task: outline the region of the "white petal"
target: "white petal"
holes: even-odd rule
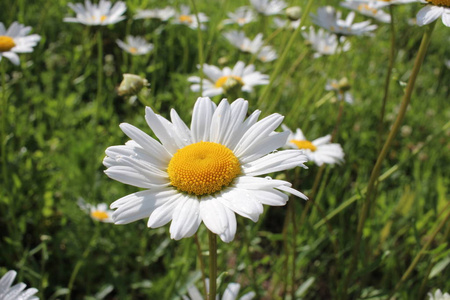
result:
[[[174,211],[172,218],[172,222],[170,228],[171,238],[177,240],[183,238],[192,236],[197,230],[201,222],[199,214],[199,200],[193,197],[182,195],[183,196],[179,199],[179,203]]]
[[[209,135],[212,115],[213,115],[215,109],[215,105],[209,98],[205,97],[199,97],[196,102],[194,106],[191,125],[191,129],[193,142],[209,141]]]
[[[250,219],[254,222],[257,222],[261,213],[263,212],[263,207],[261,203],[256,199],[254,194],[252,190],[241,189],[237,188],[230,188],[223,191],[218,199],[221,203],[230,209],[242,216]]]
[[[200,216],[208,229],[214,233],[220,236],[223,241],[227,243],[233,241],[236,231],[236,219],[235,214],[233,211],[226,207],[215,198],[211,196],[201,198],[200,207]]]

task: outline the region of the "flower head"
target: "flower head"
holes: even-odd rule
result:
[[[428,292],[429,300],[450,300],[450,294],[446,293],[443,294],[440,289],[437,289],[433,295],[431,292],[429,294]]]
[[[76,12],[76,18],[68,17],[64,18],[64,22],[68,22],[79,23],[90,26],[97,25],[103,26],[117,23],[125,19],[123,15],[127,9],[125,3],[121,1],[116,2],[112,7],[112,2],[105,0],[100,0],[99,4],[92,4],[90,0],[85,0],[85,5],[78,3],[74,4],[72,3],[68,3],[69,7]]]
[[[311,46],[316,52],[314,56],[319,57],[323,55],[331,55],[342,52],[347,52],[350,48],[350,43],[343,37],[339,37],[341,43],[338,43],[338,37],[334,34],[325,31],[321,28],[316,32],[311,25],[309,32],[302,32],[303,37],[311,44]]]
[[[198,13],[198,18],[199,22],[197,22],[197,18],[195,14],[191,14],[189,6],[184,5],[180,5],[180,13],[176,14],[174,19],[173,22],[175,24],[182,24],[187,26],[192,29],[197,29],[199,25],[201,29],[206,29],[205,25],[203,23],[208,21],[210,19],[203,13]]]
[[[341,12],[336,10],[331,6],[327,6],[323,7],[318,7],[317,15],[311,14],[312,19],[313,23],[326,29],[331,32],[341,35],[359,35],[368,34],[377,28],[377,25],[371,24],[370,21],[366,21],[357,23],[353,23],[355,16],[355,12],[350,12],[345,20],[341,18]]]
[[[343,100],[349,104],[353,104],[354,101],[352,96],[349,90],[351,86],[350,85],[347,78],[343,77],[340,81],[333,79],[328,81],[325,88],[326,90],[335,92],[339,101]]]
[[[263,42],[263,36],[261,33],[257,34],[253,40],[250,39],[246,37],[244,32],[242,31],[232,30],[233,31],[226,32],[223,34],[228,41],[236,47],[242,51],[254,54],[258,52],[260,50],[264,43]]]
[[[389,14],[382,10],[382,7],[385,7],[384,1],[373,1],[375,0],[367,1],[361,1],[350,0],[339,3],[341,6],[349,9],[354,10],[366,16],[371,17],[381,22],[386,23],[390,23],[391,19],[390,14]]]
[[[78,206],[86,213],[90,215],[91,218],[97,221],[103,222],[106,223],[112,223],[113,221],[111,217],[113,212],[113,211],[108,209],[108,205],[106,203],[102,203],[95,205],[90,204],[85,202],[83,198],[79,198],[77,202]]]
[[[119,87],[118,88],[118,95],[121,96],[131,96],[136,95],[145,87],[149,86],[149,84],[147,80],[146,79],[134,74],[130,74],[127,73],[123,74],[123,79]]]
[[[283,125],[284,130],[290,133],[287,142],[286,147],[295,149],[299,149],[303,150],[305,154],[308,158],[308,160],[315,162],[319,166],[326,164],[334,164],[343,162],[344,158],[344,153],[340,144],[336,143],[330,143],[331,139],[331,135],[327,135],[323,137],[316,139],[312,141],[308,141],[299,127],[294,134],[287,126]]]
[[[254,65],[245,66],[243,62],[239,61],[233,68],[226,67],[222,70],[215,66],[206,64],[203,65],[203,71],[207,77],[203,81],[203,95],[208,97],[222,94],[226,92],[226,83],[230,84],[230,79],[232,79],[238,83],[242,91],[248,92],[252,92],[254,86],[268,84],[269,80],[269,76],[256,71]],[[198,92],[200,89],[200,77],[196,76],[190,76],[187,81],[194,83],[191,87],[191,91]]]
[[[428,4],[418,12],[416,17],[418,26],[422,26],[431,23],[440,17],[445,26],[450,27],[450,0],[420,0],[420,2]]]
[[[264,15],[270,15],[281,14],[283,9],[286,8],[287,4],[284,1],[280,0],[250,0],[251,3],[255,10]]]
[[[239,292],[240,288],[240,284],[238,283],[229,283],[221,299],[224,300],[250,300],[254,298],[255,297],[255,293],[254,292],[250,292],[243,295],[239,298],[238,297]],[[205,297],[201,295],[200,291],[194,286],[196,285],[192,285],[188,287],[188,293],[189,297],[187,296],[182,296],[183,300],[201,300],[205,299]],[[209,290],[209,279],[207,278],[205,279],[206,283],[207,290]],[[217,300],[220,298],[217,294]]]
[[[173,240],[193,236],[202,221],[209,230],[218,235],[225,242],[233,241],[236,231],[236,213],[256,222],[263,211],[263,204],[279,206],[286,204],[288,197],[283,191],[305,198],[303,194],[292,188],[289,182],[281,180],[273,180],[259,176],[300,166],[305,167],[306,157],[300,150],[287,150],[272,152],[284,145],[290,133],[273,131],[282,123],[283,117],[277,113],[257,121],[261,111],[255,111],[246,119],[248,102],[240,98],[230,104],[224,98],[217,107],[209,98],[199,98],[195,103],[190,129],[181,119],[174,109],[170,112],[171,121],[155,113],[147,106],[145,119],[160,142],[130,124],[123,123],[119,126],[132,140],[121,146],[112,146],[107,149],[104,164],[107,168],[105,172],[109,177],[123,183],[146,189],[126,196],[111,204],[111,208],[116,209],[112,216],[115,224],[124,224],[148,217],[148,227],[156,228],[164,225],[171,221],[170,232]]]
[[[36,296],[33,296],[39,291],[35,288],[25,289],[27,285],[23,283],[19,283],[13,286],[11,286],[17,274],[17,271],[9,270],[0,280],[0,300],[18,300],[16,299],[24,300],[36,300],[40,299]]]
[[[126,39],[126,43],[121,40],[117,39],[116,42],[120,48],[133,55],[144,55],[150,52],[153,48],[153,44],[149,43],[143,38],[141,37],[127,36]]]
[[[235,13],[231,12],[226,13],[228,14],[229,19],[227,19],[223,20],[223,24],[237,24],[242,27],[244,25],[250,23],[254,21],[256,17],[254,12],[247,6],[243,6],[236,9]]]
[[[134,15],[134,19],[150,19],[152,18],[159,19],[162,21],[167,21],[175,15],[176,13],[175,9],[173,7],[167,6],[167,7],[160,9],[156,9],[138,10],[135,16]]]
[[[9,59],[13,64],[18,65],[20,61],[19,57],[16,53],[30,53],[33,51],[33,47],[40,41],[41,37],[36,34],[28,35],[31,30],[31,27],[23,25],[17,22],[13,22],[7,30],[5,29],[4,24],[0,21],[0,62],[3,56]]]

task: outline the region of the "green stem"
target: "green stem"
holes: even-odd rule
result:
[[[197,232],[194,236],[194,238],[197,248],[197,253],[200,266],[200,268],[202,276],[203,288],[204,292],[203,295],[205,295],[205,299],[205,300],[209,300],[206,298],[207,296],[206,277],[205,272],[205,268],[202,255],[201,246],[199,240]]]
[[[95,107],[94,128],[95,132],[97,130],[97,126],[99,122],[100,108],[101,110],[102,102],[102,98],[103,76],[103,46],[102,33],[101,28],[99,28],[97,34],[97,51],[98,49],[97,58],[97,91]]]
[[[209,230],[208,229],[209,243],[209,281],[210,285],[209,286],[209,290],[208,299],[211,300],[215,300],[217,292],[216,293],[217,285],[216,287],[217,275],[217,239],[216,234],[215,234]]]
[[[7,120],[8,112],[7,114],[8,106],[6,94],[6,72],[4,66],[0,64],[1,73],[1,77],[2,99],[2,103],[1,108],[2,106],[1,127],[1,153],[2,171],[4,186],[7,187],[9,186],[8,182],[7,161],[6,149],[7,139],[6,126],[7,128]]]
[[[411,98],[412,93],[420,68],[422,64],[430,42],[432,33],[436,22],[434,22],[426,27],[409,80],[407,86],[397,117],[393,125],[386,141],[378,157],[371,174],[367,188],[366,198],[363,204],[360,214],[355,242],[353,250],[352,260],[346,278],[344,279],[343,290],[343,294],[347,293],[349,281],[357,266],[358,257],[361,239],[364,226],[371,203],[371,198],[374,193],[375,184],[379,175],[381,168],[383,162],[393,141],[395,138],[402,123]]]
[[[203,80],[204,76],[203,69],[204,58],[203,51],[203,47],[202,32],[200,20],[198,14],[197,8],[196,7],[195,0],[191,0],[193,8],[193,11],[195,15],[198,25],[197,29],[198,41],[198,51],[199,57],[200,77],[200,96],[202,96],[203,92]]]

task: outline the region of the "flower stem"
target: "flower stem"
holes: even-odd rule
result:
[[[7,135],[6,131],[7,121],[7,115],[8,115],[7,111],[8,107],[6,93],[6,72],[4,66],[0,64],[1,74],[2,102],[1,109],[2,107],[1,124],[1,136],[0,134],[1,140],[1,154],[2,172],[4,185],[5,187],[9,186],[8,182],[7,169],[7,157],[6,153]]]
[[[206,298],[207,296],[206,277],[205,272],[205,268],[202,255],[201,246],[199,240],[197,232],[194,236],[195,244],[196,242],[198,258],[200,266],[202,277],[203,287],[204,291],[203,296],[204,294]]]
[[[208,229],[209,243],[209,276],[210,280],[209,281],[210,284],[209,289],[208,299],[211,300],[215,300],[216,291],[217,287],[216,288],[217,274],[217,239],[216,234],[215,234],[209,230]]]
[[[193,9],[198,25],[197,29],[198,41],[199,66],[200,74],[200,96],[202,96],[203,92],[203,81],[204,75],[203,68],[204,58],[203,51],[203,47],[202,32],[201,25],[198,13],[195,2],[195,0],[191,0]]]
[[[402,123],[408,106],[410,101],[415,82],[429,45],[432,33],[436,22],[434,22],[426,27],[414,64],[411,75],[408,82],[404,97],[403,97],[397,117],[393,125],[386,141],[378,157],[371,174],[367,188],[366,198],[361,209],[353,252],[352,259],[346,278],[344,279],[343,290],[344,296],[347,292],[350,279],[357,266],[358,257],[361,239],[364,226],[372,199],[372,195],[375,194],[375,187],[381,168],[383,162],[394,139],[395,138]]]
[[[102,98],[103,76],[103,45],[102,32],[100,27],[97,32],[97,52],[98,50],[97,57],[97,91],[95,107],[94,126],[94,130],[97,131],[97,126],[99,122],[100,109],[102,105]]]

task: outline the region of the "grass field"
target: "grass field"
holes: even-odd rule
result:
[[[266,206],[257,223],[238,215],[236,237],[229,243],[217,241],[218,292],[222,295],[229,282],[241,283],[240,295],[253,291],[256,299],[412,299],[428,299],[427,292],[450,291],[449,204],[450,169],[449,48],[448,28],[438,18],[414,88],[408,84],[423,35],[433,24],[420,27],[408,23],[424,5],[417,3],[393,6],[395,55],[384,118],[381,113],[391,48],[391,26],[380,22],[372,36],[349,36],[346,41],[352,45],[347,52],[317,57],[299,30],[275,27],[274,16],[256,15],[255,21],[241,27],[222,24],[228,13],[249,2],[243,1],[148,1],[126,0],[126,20],[107,26],[92,26],[63,22],[63,18],[76,15],[65,0],[47,1],[3,0],[0,18],[6,28],[15,21],[30,27],[42,38],[31,53],[20,54],[20,65],[16,66],[3,56],[1,63],[2,170],[0,184],[0,276],[10,270],[19,271],[16,281],[38,289],[39,299],[181,299],[193,283],[202,291],[202,268],[208,277],[208,229],[202,224],[194,237],[172,240],[167,225],[156,229],[146,227],[147,218],[126,225],[98,222],[77,205],[81,198],[88,204],[110,203],[141,189],[110,179],[104,172],[103,160],[106,147],[124,144],[129,138],[118,128],[121,122],[132,124],[154,137],[144,118],[146,105],[167,119],[173,107],[189,127],[194,105],[201,93],[190,90],[189,76],[203,76],[197,66],[201,61],[221,68],[234,66],[237,61],[254,64],[257,71],[269,75],[270,83],[255,87],[251,93],[233,89],[226,95],[210,97],[217,104],[225,96],[231,102],[238,97],[248,100],[250,114],[259,108],[262,118],[276,112],[285,116],[283,123],[293,130],[300,127],[310,140],[334,133],[334,141],[342,146],[346,158],[342,164],[318,166],[308,161],[308,170],[300,168],[274,173],[271,177],[292,182],[294,188],[310,196],[309,202],[291,195],[287,206]],[[203,31],[155,19],[132,19],[138,10],[171,6],[178,10],[183,3],[210,17]],[[259,32],[279,56],[271,62],[263,62],[254,55],[241,52],[222,35],[231,30],[243,30],[252,40]],[[400,110],[400,105],[408,88],[413,88],[410,104],[384,160],[375,187],[366,193],[375,163]],[[138,97],[121,97],[116,93],[124,73],[137,74],[147,79],[151,86],[141,91]],[[139,56],[129,54],[117,46],[116,39],[124,40],[127,35],[142,36],[155,47],[150,53]],[[304,1],[286,1],[302,8],[302,26],[313,25],[307,6],[311,3],[310,12],[315,14],[320,6],[332,5],[347,15],[350,11],[339,6],[339,1]],[[324,89],[328,80],[348,78],[354,104],[339,101],[336,93]],[[371,20],[357,13],[355,22]]]

